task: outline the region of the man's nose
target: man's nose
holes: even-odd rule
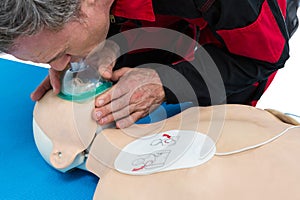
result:
[[[51,67],[52,68],[58,71],[63,71],[67,66],[70,63],[71,59],[71,55],[66,54],[57,59],[49,63]]]

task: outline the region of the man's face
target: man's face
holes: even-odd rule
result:
[[[15,48],[9,53],[22,60],[27,60],[40,63],[48,63],[54,69],[60,71],[64,70],[68,63],[76,61],[87,56],[90,51],[98,45],[101,41],[105,40],[109,26],[109,11],[113,0],[94,1],[92,0],[83,0],[81,10],[83,13],[79,20],[69,21],[61,31],[52,31],[45,29],[34,35],[30,36],[24,36],[20,37],[15,40]]]

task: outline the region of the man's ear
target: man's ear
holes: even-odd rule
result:
[[[94,6],[97,0],[82,0],[81,3],[82,6]]]
[[[86,3],[88,5],[94,5],[96,2],[96,0],[82,0],[82,3]]]
[[[95,5],[97,0],[81,0],[81,3],[80,8],[81,12],[83,15],[84,16],[88,16],[91,11],[91,7],[93,10],[96,6]]]

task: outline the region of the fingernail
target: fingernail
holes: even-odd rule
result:
[[[102,112],[101,111],[97,111],[96,114],[97,118],[100,118],[102,114]]]
[[[100,120],[100,124],[104,124],[107,120],[107,118],[105,117]]]
[[[98,102],[99,106],[102,106],[104,104],[104,100],[102,99],[101,98]]]
[[[106,78],[111,78],[112,75],[110,71],[106,70],[103,72],[103,76]]]
[[[125,125],[124,122],[117,122],[117,127],[120,129],[124,128]]]

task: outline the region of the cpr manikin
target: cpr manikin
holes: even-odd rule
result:
[[[126,129],[118,129],[111,127],[99,127],[91,116],[94,105],[94,98],[87,94],[88,98],[75,98],[75,93],[67,93],[72,100],[53,95],[50,90],[36,105],[34,111],[34,133],[37,146],[46,161],[58,170],[65,171],[76,167],[90,171],[100,178],[95,194],[93,199],[143,199],[147,200],[182,199],[273,199],[300,199],[300,172],[299,168],[300,160],[300,131],[299,126],[294,126],[283,122],[269,112],[251,107],[240,105],[223,105],[207,107],[194,107],[164,121],[146,125],[134,125]],[[196,159],[201,160],[195,164]],[[172,157],[171,161],[167,160]],[[82,90],[78,93],[82,94]]]
[[[103,80],[95,68],[90,66],[83,61],[76,63],[72,63],[69,69],[65,71],[65,73],[62,78],[62,88],[58,96],[54,95],[52,91],[48,92],[43,99],[42,99],[35,105],[33,123],[34,136],[38,149],[46,161],[54,167],[64,172],[75,167],[81,168],[85,168],[84,163],[88,149],[93,139],[97,133],[105,127],[97,126],[96,122],[92,120],[91,113],[94,106],[94,99],[97,95],[102,93],[111,87],[111,83]]]
[[[116,58],[110,57],[107,52],[113,52],[117,57],[119,54],[119,46],[112,41],[106,40],[95,47],[84,60],[77,62],[70,63],[70,66],[65,71],[61,78],[61,92],[56,96],[50,91],[35,105],[33,121],[33,127],[35,142],[41,154],[48,163],[59,170],[64,172],[76,167],[85,169],[85,162],[88,150],[96,134],[104,128],[113,126],[113,124],[107,125],[102,127],[97,125],[95,121],[91,118],[95,97],[109,89],[112,85],[112,83],[103,79],[98,72],[98,67],[102,65],[114,65]]]

